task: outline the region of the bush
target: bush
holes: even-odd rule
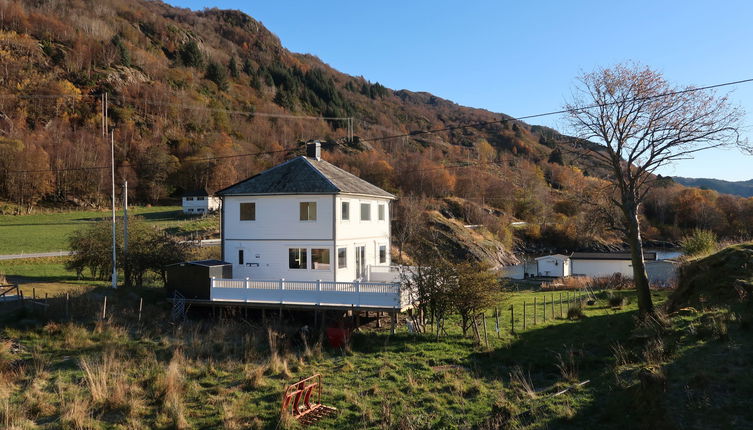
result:
[[[713,253],[718,247],[716,234],[711,231],[699,229],[695,229],[688,235],[684,236],[681,240],[681,246],[685,254],[688,256],[704,255]]]
[[[567,312],[567,319],[572,320],[577,320],[582,319],[586,317],[582,309],[582,305],[578,302],[577,302],[570,305]]]

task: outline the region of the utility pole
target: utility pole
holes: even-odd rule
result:
[[[124,225],[123,252],[123,262],[125,277],[125,282],[127,287],[130,287],[131,285],[130,269],[128,259],[128,187],[127,180],[124,180],[123,189],[123,215],[124,213],[123,221]]]
[[[111,133],[111,171],[112,191],[111,195],[112,205],[112,277],[112,288],[117,289],[117,276],[116,253],[116,212],[115,189],[114,153],[114,129]]]

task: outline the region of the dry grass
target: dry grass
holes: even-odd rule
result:
[[[570,276],[568,277],[560,278],[550,282],[545,282],[541,284],[541,289],[545,291],[560,290],[583,290],[592,284],[592,278],[584,276]]]
[[[530,399],[534,399],[538,397],[537,393],[533,385],[530,375],[524,372],[522,368],[518,366],[515,366],[510,374],[510,381],[511,387],[518,396],[518,397]]]
[[[564,353],[559,353],[556,355],[557,361],[556,367],[560,372],[561,376],[569,383],[576,383],[579,379],[579,375],[577,361],[576,357],[580,355],[580,351],[576,351],[572,348],[568,348]]]
[[[185,387],[183,373],[184,359],[180,350],[176,350],[165,371],[163,382],[163,411],[167,416],[172,426],[177,429],[183,429],[188,428],[188,423],[185,417],[183,397]]]
[[[265,373],[269,367],[265,364],[260,364],[246,363],[244,366],[244,374],[246,383],[249,388],[255,388],[262,387],[266,385]]]

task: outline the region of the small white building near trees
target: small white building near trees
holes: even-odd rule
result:
[[[219,197],[210,195],[206,190],[197,190],[184,193],[182,197],[182,207],[183,213],[193,215],[204,215],[219,210],[221,205],[221,200]]]
[[[537,275],[543,277],[565,277],[571,275],[571,262],[568,256],[560,254],[555,254],[553,255],[544,256],[536,258],[537,270]]]

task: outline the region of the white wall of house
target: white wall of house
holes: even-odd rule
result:
[[[677,270],[679,266],[679,262],[668,260],[661,260],[659,261],[650,261],[646,262],[646,268],[648,279],[652,284],[669,285],[676,281],[677,275]]]
[[[549,256],[536,258],[537,266],[538,276],[557,277],[571,276],[570,264],[570,260],[567,256],[559,255],[553,255]]]
[[[223,246],[225,260],[233,264],[233,277],[266,280],[278,279],[299,280],[352,281],[365,273],[369,266],[390,264],[390,249],[389,200],[346,195],[280,195],[276,196],[225,196]],[[290,268],[290,249],[306,249],[306,268]],[[300,202],[316,202],[316,220],[300,221]],[[255,203],[255,220],[241,220],[241,203]],[[329,253],[329,264],[325,267],[316,263],[314,255],[322,253],[326,249]],[[361,203],[369,204],[369,219],[361,219]],[[349,219],[343,219],[341,202],[349,202]],[[345,249],[344,265],[340,264],[337,252]],[[383,220],[379,216],[379,205],[383,205]]]
[[[204,214],[218,210],[220,207],[220,198],[212,196],[188,196],[182,198],[182,207],[183,213],[190,214]]]
[[[624,277],[633,278],[633,268],[630,260],[587,260],[575,259],[570,261],[572,262],[572,275],[581,275],[593,277],[606,277],[611,276],[616,273],[621,273]]]

